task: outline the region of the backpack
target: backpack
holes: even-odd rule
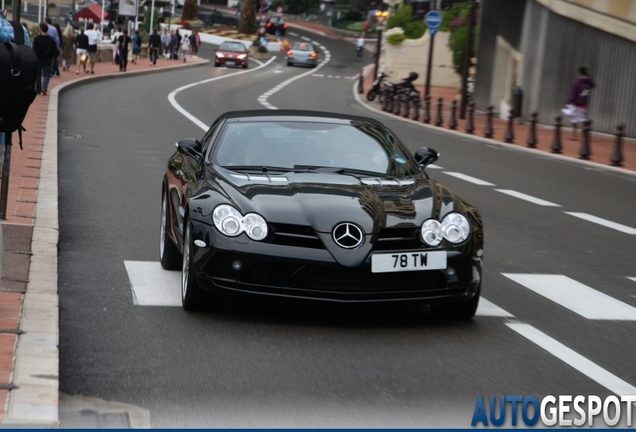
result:
[[[25,128],[21,126],[29,107],[36,97],[35,85],[39,66],[37,55],[32,49],[24,44],[24,34],[22,26],[18,23],[11,22],[14,30],[14,42],[8,42],[0,43],[0,132],[7,132],[11,133],[17,130],[21,132]]]

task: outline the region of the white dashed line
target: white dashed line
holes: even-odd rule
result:
[[[314,74],[311,76],[318,77],[324,77],[324,75],[322,74]]]
[[[438,165],[432,164],[430,164],[426,166],[426,168],[435,169],[444,169],[444,168]]]
[[[298,35],[297,33],[291,32],[289,34],[294,37],[297,37]]]
[[[507,326],[580,372],[601,385],[618,395],[632,395],[636,394],[636,387],[619,378],[547,335],[528,324],[518,323],[506,323]]]
[[[587,221],[595,223],[627,234],[636,235],[636,229],[628,226],[617,223],[598,217],[584,213],[570,212],[565,212],[565,213]]]
[[[489,182],[488,182],[463,174],[455,172],[446,172],[444,173],[466,181],[479,185],[486,186],[494,186],[496,185]]]
[[[306,41],[311,41],[311,38],[305,36],[301,36],[301,40],[302,39]]]
[[[629,279],[635,282],[636,282],[636,277],[626,277]]]
[[[535,197],[519,192],[513,190],[499,189],[495,189],[496,191],[518,198],[538,205],[545,206],[553,206],[560,207],[560,205],[544,200]]]

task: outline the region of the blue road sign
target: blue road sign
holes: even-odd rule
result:
[[[425,15],[424,20],[430,30],[437,29],[441,23],[442,21],[442,17],[440,12],[436,10],[431,10]],[[430,33],[434,34],[432,31]]]

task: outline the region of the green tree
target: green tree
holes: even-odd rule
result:
[[[153,21],[152,25],[150,24],[151,16],[151,10],[149,7],[144,13],[144,17],[142,26],[146,32],[151,33],[152,28],[158,28],[159,26],[159,21],[160,15],[158,9],[155,8],[154,11]]]
[[[239,22],[239,32],[246,34],[251,34],[256,33],[257,28],[256,17],[256,5],[255,0],[244,0],[242,4]]]
[[[403,29],[405,37],[409,39],[418,39],[422,37],[426,31],[427,27],[425,23],[421,20],[414,20],[412,7],[408,5],[400,7],[395,13],[389,15],[386,24],[386,30],[393,28],[398,27]]]
[[[198,9],[197,0],[185,0],[182,13],[182,19],[185,20],[193,20],[197,19]]]

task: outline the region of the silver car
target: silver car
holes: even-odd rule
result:
[[[308,65],[311,67],[316,67],[318,63],[318,54],[319,52],[313,44],[309,42],[295,42],[287,52],[287,67],[295,64]]]

